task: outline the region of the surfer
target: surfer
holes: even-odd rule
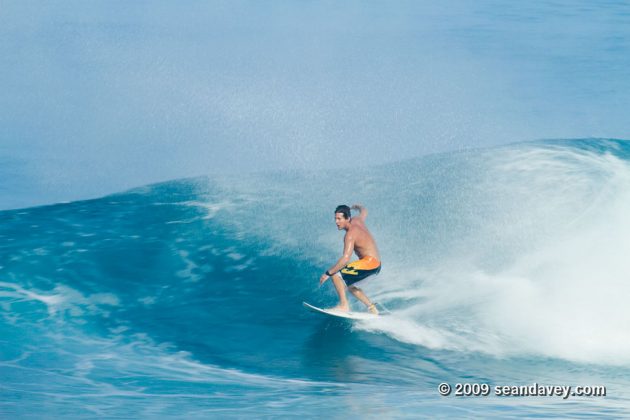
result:
[[[320,277],[320,286],[326,282],[331,277],[339,297],[339,304],[331,309],[349,311],[349,306],[346,294],[346,286],[355,297],[367,306],[370,313],[378,314],[378,310],[362,290],[353,285],[371,275],[379,273],[381,268],[380,256],[374,239],[366,227],[365,220],[367,216],[367,209],[361,205],[355,204],[350,208],[346,205],[339,205],[335,210],[335,220],[338,230],[345,230],[343,256]],[[348,264],[354,251],[360,259]],[[359,216],[351,217],[351,209],[359,210]]]

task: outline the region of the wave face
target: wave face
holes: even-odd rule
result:
[[[0,212],[0,357],[0,412],[14,416],[171,416],[336,414],[401,416],[424,412],[436,415],[458,415],[474,406],[476,415],[566,413],[627,415],[630,354],[630,309],[625,300],[630,294],[630,187],[630,143],[618,140],[588,139],[526,143],[490,149],[435,155],[367,169],[342,168],[334,172],[290,172],[183,180],[153,185],[100,199]],[[318,290],[318,276],[341,254],[342,238],[332,220],[336,204],[362,202],[370,209],[368,224],[379,244],[383,262],[381,274],[364,285],[365,292],[394,314],[368,323],[351,324],[323,319],[302,309],[302,300],[329,306],[336,300],[330,283]],[[516,385],[539,383],[566,385],[607,385],[610,398],[461,399],[439,397],[436,385],[443,381]]]

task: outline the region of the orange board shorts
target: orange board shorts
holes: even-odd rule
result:
[[[379,273],[381,269],[381,264],[379,260],[371,256],[367,256],[350,263],[340,270],[341,275],[347,286],[349,286],[364,279],[369,276]]]

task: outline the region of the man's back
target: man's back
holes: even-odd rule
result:
[[[354,240],[354,250],[358,257],[361,258],[368,256],[372,256],[379,260],[380,260],[380,255],[374,239],[368,230],[364,222],[361,218],[355,217],[351,219],[351,226],[347,233],[347,234],[352,236]]]

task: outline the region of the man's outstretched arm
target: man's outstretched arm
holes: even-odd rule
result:
[[[359,204],[355,204],[350,208],[354,209],[359,210],[360,213],[357,217],[364,221],[367,217],[368,212],[366,208],[363,205]]]

